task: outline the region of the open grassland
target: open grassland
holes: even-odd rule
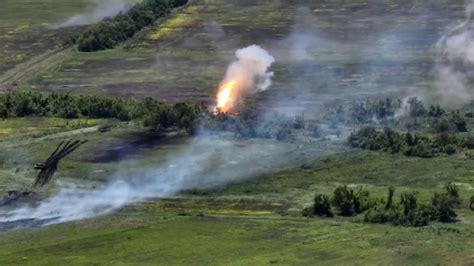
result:
[[[424,228],[409,228],[360,224],[345,220],[312,220],[271,215],[262,215],[258,212],[249,211],[244,215],[210,215],[205,211],[197,216],[184,213],[178,213],[161,208],[147,209],[138,207],[126,209],[112,216],[40,229],[9,233],[0,239],[0,261],[1,265],[22,264],[46,265],[58,263],[71,265],[96,263],[101,264],[109,263],[130,265],[137,264],[164,265],[193,264],[197,265],[218,264],[246,265],[253,264],[298,264],[302,265],[327,264],[468,264],[473,262],[472,251],[474,247],[472,227],[435,224]]]
[[[68,36],[76,30],[72,29],[55,29],[54,27],[68,18],[83,11],[87,5],[87,1],[83,0],[73,1],[49,0],[22,0],[18,1],[12,0],[0,0],[0,76],[17,65],[31,58],[57,46]]]

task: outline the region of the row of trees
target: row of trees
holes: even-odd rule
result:
[[[437,132],[452,131],[463,132],[467,131],[465,117],[474,117],[472,113],[461,115],[459,111],[453,112],[449,112],[445,110],[438,105],[429,105],[427,108],[422,101],[415,97],[403,101],[399,99],[369,100],[362,102],[357,102],[343,106],[337,106],[328,113],[326,117],[330,125],[335,126],[342,124],[360,124],[381,123],[386,124],[398,122],[400,117],[408,120],[427,121],[426,125],[430,126],[433,131]]]
[[[189,0],[146,0],[137,4],[125,13],[121,13],[113,18],[107,18],[102,21],[91,26],[84,32],[77,36],[73,37],[70,41],[73,43],[78,44],[79,51],[85,52],[89,52],[108,49],[112,48],[118,44],[132,37],[137,32],[145,27],[150,25],[159,18],[164,16],[170,13],[172,9],[186,4]]]
[[[386,98],[385,100],[380,100],[374,101],[368,100],[365,102],[354,103],[349,107],[352,119],[360,123],[366,123],[375,120],[383,121],[394,118],[396,116],[405,116],[413,118],[422,117],[434,117],[438,118],[448,113],[438,105],[429,105],[427,109],[423,102],[415,96],[404,101],[397,99]]]
[[[7,94],[0,94],[0,118],[8,118],[34,116],[43,117],[55,117],[68,119],[81,118],[92,118],[115,119],[123,121],[139,120],[143,122],[145,126],[160,130],[164,128],[175,127],[186,130],[191,133],[193,133],[198,119],[202,111],[202,107],[182,103],[173,105],[169,105],[161,103],[152,98],[147,98],[142,101],[130,100],[100,96],[91,96],[60,94],[57,93],[47,94],[36,92],[15,92]]]
[[[308,217],[319,216],[333,217],[335,212],[342,216],[348,217],[364,213],[364,221],[371,223],[391,223],[395,225],[414,226],[423,226],[428,225],[430,221],[449,222],[455,222],[457,215],[454,209],[462,207],[462,200],[460,196],[458,187],[453,184],[448,184],[445,188],[445,192],[440,192],[434,193],[429,204],[419,203],[417,197],[417,192],[403,192],[398,202],[394,201],[395,189],[392,187],[389,188],[388,195],[386,200],[382,199],[371,198],[369,192],[361,189],[357,192],[345,186],[337,187],[331,199],[328,195],[320,194],[316,195],[312,204],[303,210],[303,215]]]
[[[348,144],[352,147],[376,151],[384,151],[392,153],[402,153],[408,156],[412,156],[426,158],[431,158],[443,153],[449,155],[455,154],[461,148],[474,149],[474,136],[459,136],[453,133],[446,132],[438,134],[434,137],[430,137],[426,135],[406,133],[399,133],[389,128],[385,128],[382,132],[373,127],[365,127],[358,131],[351,134],[348,140]]]

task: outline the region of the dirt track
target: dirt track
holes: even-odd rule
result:
[[[35,72],[41,68],[44,68],[63,58],[65,54],[72,50],[72,45],[67,47],[62,47],[51,50],[44,53],[35,57],[28,61],[23,63],[11,70],[6,73],[0,77],[0,92],[10,92],[22,81],[29,78]]]

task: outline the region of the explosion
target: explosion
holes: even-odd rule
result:
[[[234,80],[230,80],[232,81],[227,82],[220,86],[217,96],[217,101],[216,112],[219,113],[228,113],[233,106],[233,101],[234,103],[236,81]]]
[[[256,45],[253,45],[236,51],[236,56],[238,60],[230,64],[226,72],[225,77],[218,90],[217,95],[215,113],[237,113],[241,103],[245,97],[268,89],[271,84],[272,71],[267,73],[268,69],[275,60],[266,50]]]

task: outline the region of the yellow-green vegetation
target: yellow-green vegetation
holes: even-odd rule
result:
[[[45,135],[67,131],[96,126],[101,123],[101,120],[95,119],[75,119],[45,118],[23,118],[19,119],[8,119],[0,120],[0,141],[5,141],[11,139],[20,139],[40,137]]]
[[[204,6],[200,5],[189,5],[178,12],[177,12],[171,17],[167,19],[161,24],[157,25],[155,29],[150,33],[148,37],[150,40],[157,41],[161,40],[163,38],[170,38],[179,35],[181,38],[184,37],[185,32],[177,30],[184,28],[189,27],[196,24],[199,17],[199,13],[203,10]]]
[[[62,34],[68,34],[67,32],[63,32],[59,29],[52,28],[68,18],[84,11],[88,1],[84,0],[72,1],[50,0],[34,0],[24,1],[4,0],[1,2],[0,17],[0,76],[7,70],[22,62],[48,50],[61,43]]]

